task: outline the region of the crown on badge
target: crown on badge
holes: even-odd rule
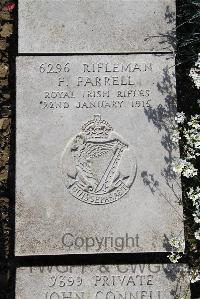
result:
[[[87,139],[93,139],[91,140],[98,139],[106,139],[108,138],[111,131],[113,130],[111,126],[107,121],[103,120],[102,120],[100,115],[94,115],[94,119],[91,120],[86,123],[82,126],[82,130],[85,135]]]

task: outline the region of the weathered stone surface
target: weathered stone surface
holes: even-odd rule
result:
[[[17,58],[17,142],[16,167],[16,255],[24,255],[80,253],[133,252],[170,251],[168,240],[172,233],[183,237],[182,209],[178,203],[181,197],[180,182],[173,172],[171,162],[178,154],[172,143],[171,127],[173,126],[176,104],[174,70],[174,58],[169,55],[151,55],[73,56],[62,56],[52,57],[42,56]]]
[[[156,264],[149,265],[145,264],[137,264],[133,265],[108,265],[86,266],[57,266],[22,268],[17,269],[16,298],[23,299],[63,299],[68,298],[75,299],[122,299],[120,298],[133,299],[135,298],[140,299],[170,299],[179,298],[190,299],[189,280],[186,265],[180,264],[181,265],[164,264],[166,265]]]
[[[116,53],[160,51],[167,52],[174,50],[175,38],[175,0],[113,0],[109,1],[105,0],[83,0],[19,0],[19,53]]]

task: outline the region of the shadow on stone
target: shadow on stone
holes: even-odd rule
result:
[[[161,138],[161,143],[167,154],[164,157],[165,162],[165,166],[162,171],[161,174],[169,188],[173,191],[178,201],[180,200],[179,196],[176,193],[170,180],[176,180],[176,176],[172,168],[173,156],[173,150],[177,148],[177,147],[172,140],[172,124],[173,124],[176,112],[176,106],[174,90],[174,84],[171,79],[168,65],[163,70],[163,78],[162,82],[157,82],[157,87],[159,91],[162,95],[166,95],[165,99],[165,103],[159,105],[155,108],[150,106],[150,107],[144,109],[144,112],[147,117],[148,121],[153,123],[153,125],[157,128],[158,132],[163,131],[162,140]],[[144,184],[149,187],[152,193],[154,193],[157,191],[162,192],[159,189],[159,182],[156,177],[156,174],[149,173],[145,169],[141,174]]]
[[[177,42],[176,35],[176,30],[175,24],[174,26],[171,31],[167,31],[165,34],[161,33],[158,34],[160,35],[153,36],[149,36],[144,39],[144,41],[150,40],[151,39],[158,40],[159,45],[163,45],[163,50],[169,51],[170,50],[168,45],[170,45],[172,49],[174,49],[175,52]],[[166,24],[173,24],[177,23],[176,22],[176,14],[173,10],[172,12],[169,6],[166,7],[165,15],[164,20],[165,18]]]
[[[185,298],[189,298],[189,281],[188,284],[183,283],[185,279],[186,275],[186,268],[182,265],[184,264],[168,264],[167,266],[163,268],[166,276],[168,280],[171,280],[172,282],[176,282],[176,287],[169,293],[176,299]]]
[[[165,96],[165,101],[161,104],[156,107],[151,107],[144,108],[144,112],[148,120],[148,122],[153,124],[158,131],[158,132],[162,132],[161,144],[165,151],[164,160],[164,166],[160,173],[149,173],[147,169],[145,169],[141,172],[141,176],[143,180],[144,185],[149,188],[154,195],[157,194],[162,198],[168,202],[170,206],[174,209],[181,221],[182,221],[182,216],[169,196],[163,191],[161,187],[161,183],[158,179],[160,175],[164,178],[164,182],[173,193],[177,203],[181,203],[181,197],[174,185],[181,189],[180,182],[176,179],[176,175],[173,170],[172,165],[174,158],[174,150],[176,150],[178,145],[174,144],[172,137],[172,132],[174,124],[174,120],[176,113],[175,86],[175,80],[172,79],[176,75],[171,73],[169,66],[166,66],[163,70],[163,76],[161,81],[157,83],[157,88],[160,93]],[[171,250],[171,246],[166,236],[163,246],[169,253]]]
[[[169,238],[165,235],[164,234],[164,239],[163,246],[166,250],[167,252],[171,252],[172,251],[172,247],[169,241]]]

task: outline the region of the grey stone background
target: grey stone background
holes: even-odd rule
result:
[[[113,0],[109,1],[105,0],[89,0],[85,1],[75,0],[69,0],[65,1],[61,0],[54,1],[48,0],[19,0],[19,53],[117,53],[140,52],[169,52],[174,51],[175,45],[175,0],[141,0]]]

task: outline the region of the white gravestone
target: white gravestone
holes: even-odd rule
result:
[[[175,0],[83,0],[19,0],[19,53],[117,53],[140,52],[169,52],[174,50],[175,44],[175,25],[176,21],[175,6]]]
[[[128,299],[168,299],[181,298],[190,299],[189,279],[185,265],[159,264],[137,264],[129,265],[107,265],[85,266],[56,266],[40,267],[20,268],[17,270],[16,295],[16,299],[94,299],[119,299],[123,298]]]
[[[29,255],[81,253],[142,252],[161,252],[170,251],[169,240],[172,234],[183,236],[182,208],[179,204],[181,197],[180,179],[176,177],[172,169],[172,161],[180,154],[172,142],[172,130],[176,108],[175,80],[174,75],[174,58],[170,55],[125,55],[57,56],[17,57],[17,137],[16,168],[16,255]]]

